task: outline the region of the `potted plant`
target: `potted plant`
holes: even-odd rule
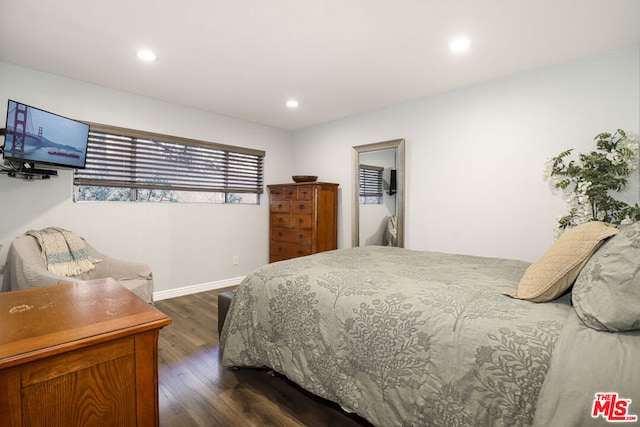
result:
[[[638,203],[632,206],[616,197],[626,189],[629,176],[637,169],[638,161],[639,141],[637,135],[618,129],[614,134],[601,133],[594,138],[596,142],[596,151],[578,154],[578,159],[569,159],[574,149],[569,149],[550,159],[545,164],[544,181],[550,180],[554,188],[563,190],[567,201],[568,213],[558,219],[556,226],[556,237],[566,229],[587,222],[596,220],[616,224],[627,223],[640,219],[640,207]]]

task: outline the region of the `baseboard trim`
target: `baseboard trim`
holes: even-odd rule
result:
[[[246,276],[228,279],[219,281],[187,286],[169,290],[154,292],[153,295],[153,300],[158,301],[171,298],[188,295],[211,290],[219,289],[240,284],[245,277]]]

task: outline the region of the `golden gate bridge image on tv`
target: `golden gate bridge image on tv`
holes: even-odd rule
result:
[[[69,127],[67,134],[72,136],[79,135],[78,143],[86,143],[82,139],[82,133],[72,128],[77,125],[84,127],[85,125],[27,105],[10,101],[7,116],[7,123],[4,152],[4,157],[17,160],[32,161],[82,167],[84,163],[84,148],[77,148],[72,145],[74,141],[55,141],[61,137],[46,133],[49,128],[59,132],[61,127]]]

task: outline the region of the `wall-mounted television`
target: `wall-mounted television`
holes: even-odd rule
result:
[[[9,99],[8,103],[3,158],[7,160],[22,163],[40,163],[54,166],[81,169],[85,168],[86,154],[89,128],[87,124],[71,119],[18,102]]]

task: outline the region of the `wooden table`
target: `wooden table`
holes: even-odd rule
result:
[[[171,323],[171,319],[112,279],[103,279],[94,281],[0,293],[0,426],[84,426],[88,425],[119,426],[155,426],[159,424],[158,413],[157,344],[159,329]]]

